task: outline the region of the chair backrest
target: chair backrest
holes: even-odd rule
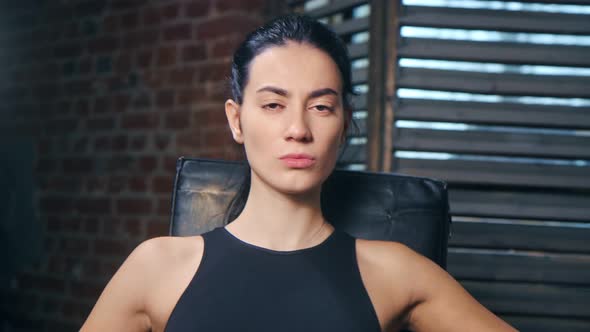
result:
[[[387,240],[401,242],[445,268],[447,247],[451,221],[448,202],[446,182],[427,178],[395,174],[340,170],[336,169],[324,183],[322,190],[322,207],[324,216],[336,228],[344,231],[357,238]],[[170,235],[177,236],[197,235],[224,225],[224,213],[232,197],[237,191],[245,170],[243,163],[217,160],[180,157],[177,161],[177,169],[172,196],[172,208],[170,228]]]

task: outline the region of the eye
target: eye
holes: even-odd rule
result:
[[[332,112],[333,110],[333,108],[325,105],[318,105],[314,106],[318,111],[322,112],[329,111],[327,112]]]
[[[263,109],[272,110],[279,110],[282,106],[280,104],[276,103],[270,103],[262,106]]]

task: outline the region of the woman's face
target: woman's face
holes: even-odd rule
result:
[[[342,85],[338,67],[326,53],[308,44],[288,41],[284,46],[271,47],[255,57],[249,65],[249,79],[244,89],[242,106],[231,100],[226,101],[226,113],[235,141],[244,145],[247,158],[252,170],[252,181],[260,180],[279,191],[292,194],[303,193],[319,188],[335,167],[339,147],[345,138],[346,122],[343,106]]]

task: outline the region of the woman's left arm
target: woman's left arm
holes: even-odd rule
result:
[[[441,331],[465,332],[476,331],[483,332],[492,331],[496,332],[501,331],[518,331],[488,310],[469,294],[449,273],[427,258],[404,246],[403,254],[405,265],[410,267],[408,276],[411,281],[411,308],[407,318],[407,324],[410,330],[418,332]]]

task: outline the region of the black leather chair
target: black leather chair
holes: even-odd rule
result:
[[[447,243],[451,224],[446,183],[442,181],[426,178],[387,173],[380,173],[340,170],[336,169],[325,182],[322,191],[322,206],[325,218],[337,228],[359,238],[397,241],[405,244],[445,268],[446,264]],[[172,196],[172,208],[170,228],[170,235],[177,236],[197,235],[224,225],[223,217],[228,204],[238,188],[244,173],[244,164],[238,162],[180,157],[177,161],[177,169]]]

